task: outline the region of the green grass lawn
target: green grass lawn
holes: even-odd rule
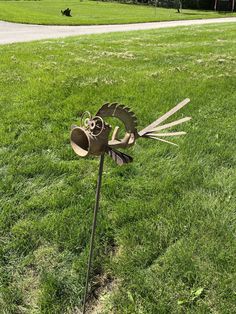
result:
[[[72,0],[68,1],[63,0],[19,1],[4,1],[0,0],[0,20],[25,23],[44,24],[69,25],[105,24],[131,23],[138,22],[163,21],[170,20],[179,20],[203,18],[211,18],[232,16],[236,16],[236,14],[228,13],[226,14],[209,11],[185,10],[182,13],[178,14],[175,9],[156,8],[152,7],[105,2]],[[71,8],[73,17],[70,18],[62,16],[60,12],[68,7]]]
[[[66,39],[0,46],[0,195],[1,199],[0,226],[0,312],[9,314],[22,313],[77,313],[81,305],[85,277],[98,164],[98,158],[79,159],[71,149],[69,141],[70,126],[79,121],[79,115],[87,109],[94,113],[106,101],[117,101],[132,107],[139,119],[141,129],[187,96],[191,98],[191,104],[180,113],[176,114],[175,118],[191,115],[193,120],[179,129],[188,131],[187,136],[178,139],[179,148],[148,140],[139,140],[135,146],[127,151],[134,157],[134,163],[123,167],[116,166],[107,156],[105,164],[101,203],[98,222],[97,237],[90,298],[99,294],[97,307],[101,313],[133,314],[162,313],[236,313],[235,299],[236,283],[235,267],[236,261],[235,222],[236,158],[235,150],[236,96],[236,25],[227,24],[146,31],[77,37]]]

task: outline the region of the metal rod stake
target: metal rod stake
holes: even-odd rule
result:
[[[99,171],[98,175],[96,193],[96,199],[95,203],[93,221],[92,230],[90,244],[90,250],[89,255],[87,272],[85,290],[83,304],[83,312],[81,313],[85,314],[86,309],[86,305],[88,290],[88,286],[89,282],[90,272],[92,262],[94,243],[95,235],[97,219],[97,215],[99,207],[100,193],[102,178],[103,169],[104,159],[104,155],[103,153],[100,157]]]

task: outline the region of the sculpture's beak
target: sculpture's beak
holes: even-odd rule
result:
[[[90,142],[89,137],[85,129],[75,126],[73,126],[71,133],[70,140],[71,138],[71,145],[75,153],[80,156],[83,157],[87,156],[89,153],[90,146]]]

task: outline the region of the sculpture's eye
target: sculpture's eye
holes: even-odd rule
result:
[[[103,120],[102,118],[98,116],[92,117],[90,113],[87,110],[86,113],[85,111],[81,117],[81,125],[85,128],[91,131],[91,133],[95,136],[96,136],[100,135],[103,130],[105,125]]]
[[[96,121],[94,120],[90,120],[89,123],[90,130],[94,130],[96,126]]]
[[[90,129],[93,133],[96,136],[100,135],[104,128],[104,122],[102,118],[98,116],[95,116],[90,122]]]
[[[90,121],[89,117],[88,119],[87,117],[84,121],[84,125],[86,128],[89,127]]]
[[[86,111],[82,114],[81,119],[81,125],[85,127],[85,128],[89,128],[89,124],[91,120],[92,117],[91,116],[90,112]]]

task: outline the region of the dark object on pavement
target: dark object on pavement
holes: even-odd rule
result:
[[[62,9],[61,11],[62,15],[69,17],[72,17],[71,13],[71,9],[67,8],[67,9],[63,11]]]

